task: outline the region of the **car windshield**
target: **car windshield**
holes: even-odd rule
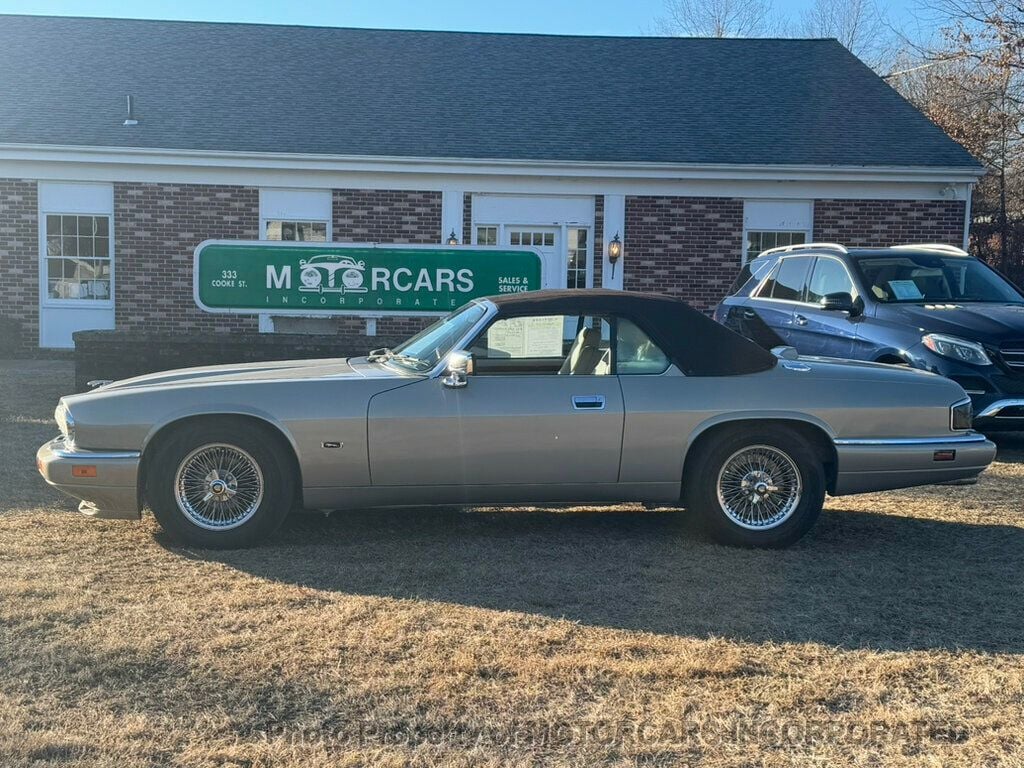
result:
[[[986,302],[999,303],[1024,303],[1024,296],[1010,283],[977,258],[909,253],[897,255],[861,256],[854,259],[866,286],[877,301],[888,303],[902,302],[907,303]]]
[[[426,328],[393,350],[384,350],[374,353],[371,358],[380,359],[410,369],[420,371],[430,370],[453,350],[455,344],[467,334],[471,329],[486,313],[486,305],[474,302],[466,305]]]

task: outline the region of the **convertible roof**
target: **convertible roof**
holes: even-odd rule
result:
[[[612,314],[630,319],[642,328],[687,376],[718,376],[754,373],[772,368],[778,362],[775,356],[753,342],[726,328],[680,300],[664,296],[604,289],[562,289],[498,295],[487,298],[499,307],[500,316],[517,316],[546,313],[555,314]]]

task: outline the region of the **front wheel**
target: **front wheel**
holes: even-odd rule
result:
[[[684,482],[684,503],[699,516],[704,527],[714,538],[726,544],[750,547],[785,547],[800,539],[814,524],[824,504],[825,476],[821,459],[799,434],[787,428],[770,429],[752,428],[731,430],[706,442],[687,470]]]
[[[276,441],[258,427],[245,423],[222,422],[205,425],[184,425],[159,447],[151,463],[146,489],[147,500],[161,526],[175,539],[204,548],[233,548],[249,546],[269,536],[281,523],[291,508],[294,488],[290,465]]]

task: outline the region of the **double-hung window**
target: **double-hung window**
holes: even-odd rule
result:
[[[46,264],[46,292],[49,299],[63,299],[105,301],[111,301],[111,228],[109,215],[87,215],[47,214],[45,220]]]

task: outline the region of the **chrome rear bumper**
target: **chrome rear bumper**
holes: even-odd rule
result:
[[[139,519],[141,515],[138,490],[138,478],[140,455],[139,451],[89,451],[67,445],[61,436],[40,447],[37,453],[37,468],[46,482],[69,496],[81,500],[80,511],[96,519]]]
[[[835,486],[831,493],[835,496],[894,489],[972,479],[981,474],[995,458],[996,446],[981,434],[970,432],[965,434],[939,438],[886,438],[838,439],[834,440],[838,461]]]

